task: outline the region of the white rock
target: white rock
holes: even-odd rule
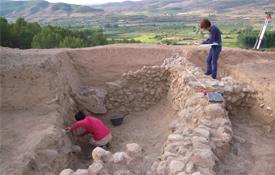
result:
[[[65,169],[61,171],[59,175],[71,175],[75,172],[71,169]]]
[[[204,175],[199,172],[195,172],[191,174],[194,175]]]
[[[128,170],[119,170],[115,172],[114,171],[114,175],[135,175],[133,173]]]
[[[182,141],[184,138],[182,135],[176,134],[170,134],[168,137],[168,141]]]
[[[92,152],[92,157],[94,161],[101,161],[105,162],[109,161],[109,160],[111,157],[111,153],[108,151],[107,151],[100,147],[96,147]]]
[[[81,147],[77,145],[73,145],[72,148],[71,148],[73,153],[78,153],[82,151]]]
[[[185,165],[183,162],[176,160],[172,160],[169,165],[169,169],[170,173],[174,174],[183,170]]]
[[[260,103],[260,107],[263,108],[265,104],[263,102],[261,105]]]
[[[209,130],[205,129],[207,128],[198,127],[193,130],[201,136],[206,137],[204,138],[209,138],[210,137],[210,133]]]
[[[86,169],[78,169],[77,171],[72,174],[73,175],[89,175],[88,172],[88,170]]]
[[[138,144],[134,143],[131,143],[126,145],[127,151],[127,153],[131,156],[135,156],[140,155],[140,157],[142,153],[142,149]]]
[[[193,162],[191,161],[190,161],[186,164],[186,168],[185,169],[187,173],[192,173],[194,166]]]
[[[118,152],[114,154],[113,153],[112,160],[115,164],[116,163],[129,164],[132,159],[131,158],[126,152]]]
[[[88,171],[89,175],[98,175],[103,168],[103,167],[102,163],[98,161],[99,162],[94,162],[93,164],[89,166]]]

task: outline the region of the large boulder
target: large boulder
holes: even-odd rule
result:
[[[74,97],[80,109],[89,111],[90,112],[98,114],[103,114],[107,112],[107,110],[104,104],[104,101],[107,94],[107,91],[103,89],[101,89],[90,87],[84,87],[80,89],[80,92],[74,94]]]
[[[92,157],[94,161],[98,161],[107,162],[110,160],[112,155],[111,152],[107,151],[100,147],[96,147],[92,152]]]

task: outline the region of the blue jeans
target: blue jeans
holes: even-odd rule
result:
[[[216,78],[217,76],[218,59],[221,51],[222,49],[222,47],[220,46],[214,46],[216,47],[211,47],[207,60],[207,71],[206,73],[208,74],[212,74],[212,78]]]

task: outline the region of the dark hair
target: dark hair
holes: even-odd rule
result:
[[[210,27],[211,25],[211,23],[209,19],[205,18],[201,20],[200,25],[201,30],[202,29],[206,29]]]
[[[82,111],[80,111],[76,114],[75,115],[75,119],[78,121],[85,119],[85,115],[86,116]]]

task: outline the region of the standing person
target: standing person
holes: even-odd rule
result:
[[[220,53],[222,49],[222,44],[221,33],[219,29],[219,28],[214,25],[211,25],[211,22],[207,19],[203,19],[200,23],[200,28],[204,30],[208,30],[210,35],[208,39],[202,42],[202,44],[215,44],[217,45],[212,45],[207,59],[207,70],[205,73],[205,75],[211,75],[213,79],[216,79],[217,77],[217,73],[218,61]]]
[[[72,132],[78,128],[82,128],[86,130],[79,135],[80,136],[84,136],[88,134],[92,135],[91,136],[89,143],[95,146],[108,146],[109,142],[111,141],[112,137],[110,130],[104,125],[102,121],[96,118],[91,116],[87,116],[81,111],[79,111],[75,116],[76,121],[72,126],[67,129]]]

